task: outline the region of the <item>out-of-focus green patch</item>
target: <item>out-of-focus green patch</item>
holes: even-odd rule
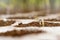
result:
[[[5,8],[6,6],[6,4],[2,2],[0,2],[0,7],[1,7]]]

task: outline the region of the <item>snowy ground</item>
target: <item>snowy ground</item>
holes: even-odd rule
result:
[[[33,27],[35,28],[31,27],[23,28],[17,28],[12,26],[19,24],[18,23],[20,23],[18,19],[18,22],[16,20],[16,23],[15,23],[10,26],[4,27],[0,27],[0,33],[3,32],[10,31],[14,29],[19,30],[24,29],[25,31],[25,29],[29,30],[33,29],[34,30],[42,30],[47,32],[48,33],[44,33],[40,34],[41,33],[37,34],[31,34],[20,37],[4,37],[0,36],[0,40],[60,40],[60,26],[58,27]],[[43,17],[38,17],[38,19],[43,19],[52,18],[56,18],[60,15],[54,14],[56,15],[51,15]],[[24,23],[28,23],[31,22],[31,21],[38,21],[36,20],[32,20],[30,21],[30,19],[29,22],[26,21],[28,21],[28,20],[23,20],[24,21],[20,20],[21,21]],[[5,15],[4,17],[4,15],[0,17],[2,18],[0,19],[3,19],[7,17],[9,17]]]
[[[41,33],[35,34],[31,34],[20,37],[0,37],[0,40],[58,40],[60,37],[60,27],[43,27],[39,28],[29,28],[31,29],[27,28],[25,28],[29,30],[32,29],[39,30],[37,29],[42,30],[46,31],[46,33]],[[1,32],[2,27],[0,30]],[[10,29],[11,29],[11,28],[10,27]],[[4,29],[3,28],[3,30],[4,30]]]

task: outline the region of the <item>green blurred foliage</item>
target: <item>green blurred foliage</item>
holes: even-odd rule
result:
[[[3,4],[7,6],[7,5],[12,5],[15,6],[18,5],[21,6],[21,5],[26,5],[26,6],[30,4],[37,4],[38,5],[39,3],[41,3],[42,0],[3,0],[3,1],[0,1],[0,4],[1,4],[1,2],[4,3],[2,4],[3,5]],[[4,1],[6,1],[4,2]],[[6,2],[7,1],[7,2]]]
[[[11,8],[15,8],[15,7],[19,9],[20,8],[20,9],[23,9],[25,10],[31,7],[31,8],[34,7],[36,11],[37,9],[42,8],[48,4],[50,5],[50,3],[53,3],[51,5],[55,5],[53,4],[54,2],[50,2],[50,0],[0,0],[0,7],[2,7],[5,8],[10,5]],[[54,0],[55,1],[55,4],[59,4],[60,3],[60,0]],[[53,1],[53,0],[51,0],[51,1]]]

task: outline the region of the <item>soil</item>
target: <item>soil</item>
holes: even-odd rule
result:
[[[60,23],[53,23],[43,22],[45,23],[44,26],[51,27],[53,27],[60,26]]]
[[[9,26],[14,23],[16,22],[11,20],[12,21],[6,21],[0,20],[0,26]]]
[[[25,27],[34,26],[32,27],[36,26],[38,27],[42,26],[38,23],[40,22],[30,22],[32,23],[25,24],[19,23],[21,24],[14,26],[17,27]]]
[[[15,36],[13,37],[17,36],[21,36],[29,34],[33,34],[40,33],[45,33],[45,31],[39,30],[34,31],[22,30],[19,31],[15,30],[11,30],[13,31],[8,31],[4,33],[0,33],[0,36]]]
[[[10,17],[6,19],[34,19],[34,17],[28,18],[30,17]]]
[[[45,21],[60,21],[60,19],[45,19]]]

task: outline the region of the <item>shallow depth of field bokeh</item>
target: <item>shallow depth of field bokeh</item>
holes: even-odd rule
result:
[[[60,11],[60,0],[0,0],[0,14],[10,14],[21,13],[25,13],[29,12],[27,13],[34,11],[40,11],[40,12],[44,11],[45,15],[47,12],[48,14],[51,13],[49,14],[53,13],[57,13],[55,12],[59,13]],[[42,14],[41,12],[40,14]]]

